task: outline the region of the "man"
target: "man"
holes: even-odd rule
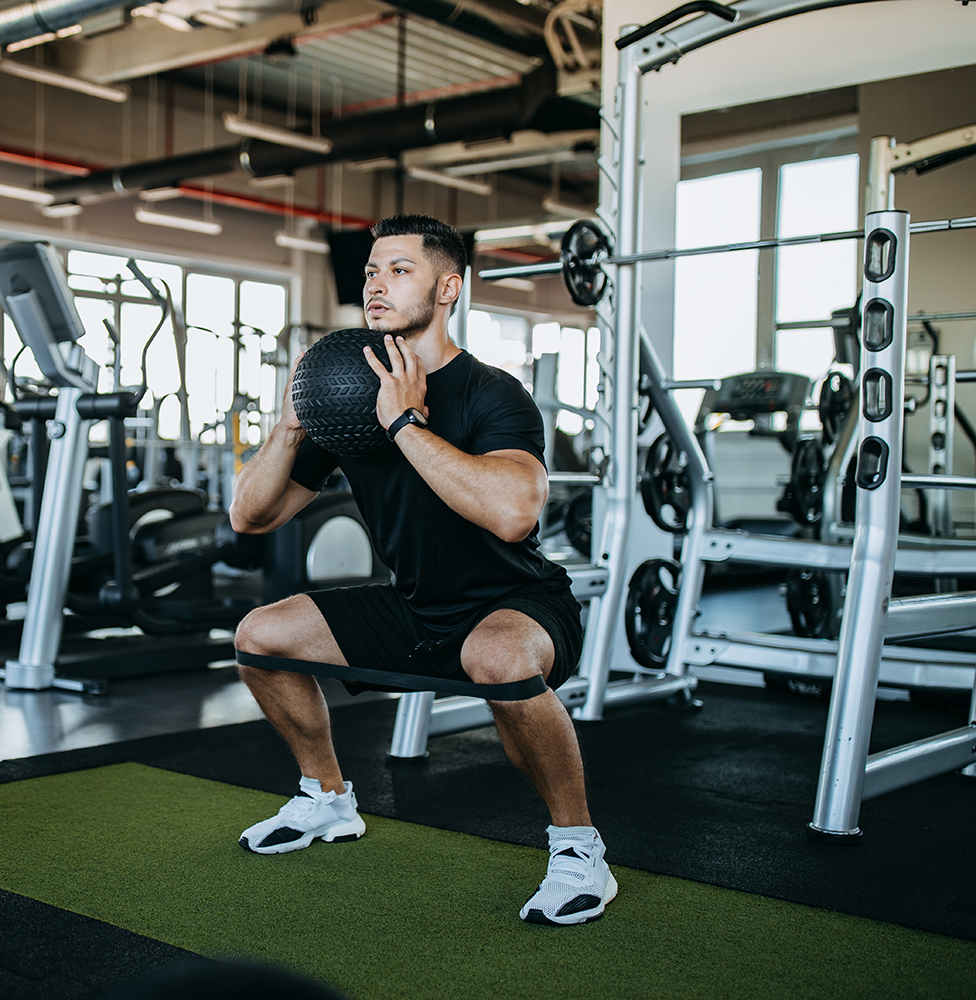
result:
[[[373,226],[374,245],[365,271],[364,304],[368,327],[383,334],[390,370],[366,347],[364,354],[380,380],[375,412],[391,441],[375,456],[340,461],[381,559],[393,570],[393,586],[347,588],[294,596],[250,613],[239,626],[235,645],[242,652],[466,679],[482,684],[513,682],[541,675],[549,686],[544,693],[523,701],[490,703],[505,752],[539,792],[550,811],[550,860],[546,878],[519,913],[525,921],[556,924],[582,923],[599,917],[617,889],[588,812],[581,758],[572,722],[553,690],[574,672],[581,646],[580,614],[565,572],[538,553],[538,519],[548,494],[541,415],[519,381],[474,359],[451,342],[446,325],[460,294],[467,254],[457,230],[424,216],[397,216]],[[308,675],[241,665],[241,675],[264,712],[290,746],[301,768],[300,792],[278,814],[243,831],[240,843],[257,853],[281,853],[306,847],[317,837],[327,842],[357,839],[365,830],[350,782],[344,780],[332,743],[328,709],[317,681]],[[312,500],[339,461],[306,438],[291,405],[289,382],[280,422],[239,477],[230,514],[235,531],[258,533],[274,530]]]

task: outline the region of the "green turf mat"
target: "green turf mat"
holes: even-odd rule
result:
[[[235,843],[242,828],[275,812],[283,800],[272,795],[134,764],[122,764],[0,785],[0,817],[4,842],[0,857],[0,887],[214,958],[240,956],[282,964],[343,989],[353,1000],[439,1000],[601,998],[608,1000],[723,998],[976,998],[976,943],[615,866],[621,893],[602,920],[578,928],[527,926],[517,919],[518,908],[545,872],[545,852],[367,815],[368,836],[353,844],[316,844],[304,851],[271,857],[249,854]]]

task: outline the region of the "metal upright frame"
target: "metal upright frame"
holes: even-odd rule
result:
[[[607,338],[601,350],[604,388],[600,404],[609,415],[611,466],[598,489],[603,516],[592,565],[574,572],[574,593],[590,601],[579,675],[561,687],[558,694],[580,720],[600,720],[606,705],[674,696],[687,702],[698,681],[687,667],[723,662],[760,669],[772,658],[794,672],[828,677],[837,654],[836,642],[762,636],[713,636],[693,631],[706,563],[725,560],[848,571],[851,566],[852,547],[840,538],[823,542],[757,536],[713,528],[712,475],[696,440],[687,427],[669,391],[670,381],[640,325],[635,267],[645,258],[637,249],[641,87],[643,77],[695,49],[748,28],[811,11],[867,0],[746,0],[725,6],[706,0],[693,0],[639,30],[625,29],[617,43],[620,54],[614,107],[604,110],[604,122],[612,138],[612,153],[600,156],[604,181],[610,185],[610,219],[602,219],[612,234],[613,258],[607,264],[609,294],[597,305],[598,321]],[[625,597],[626,547],[635,497],[637,384],[636,337],[643,336],[650,365],[647,391],[676,449],[685,455],[690,503],[689,530],[683,542],[681,580],[667,664],[659,673],[628,664],[633,679],[611,682],[611,652]],[[467,698],[436,699],[422,692],[401,698],[390,753],[393,758],[423,757],[428,736],[487,723],[491,717],[483,703]],[[950,652],[890,647],[879,662],[894,683],[965,674],[973,658]],[[896,569],[934,577],[975,571],[975,549],[945,540],[938,549],[908,546],[897,552]],[[922,613],[936,613],[942,632],[963,631],[973,619],[971,605],[926,607]],[[857,443],[852,419],[837,442],[833,464],[842,472]],[[898,621],[917,623],[920,611],[913,598],[890,603],[899,613]],[[891,185],[887,166],[871,176],[871,186],[885,199]],[[560,265],[545,264],[535,268],[498,270],[495,279],[519,271],[528,274],[555,273]],[[971,488],[974,482],[940,479],[939,488]],[[929,477],[916,477],[912,485],[925,486]],[[840,496],[830,495],[827,503],[836,506]],[[681,20],[701,10],[701,16]]]

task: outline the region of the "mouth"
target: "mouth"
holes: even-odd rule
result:
[[[372,300],[367,305],[365,311],[369,316],[380,315],[389,310],[389,307],[385,304],[376,300]]]

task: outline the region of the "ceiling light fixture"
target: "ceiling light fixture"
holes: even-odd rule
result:
[[[183,192],[179,187],[171,186],[166,186],[139,191],[137,196],[141,200],[152,203],[175,199],[183,196]]]
[[[456,177],[485,172],[519,169],[572,161],[582,156],[578,151],[567,149],[538,152],[498,158],[493,160],[468,163],[444,168],[446,173]]]
[[[43,68],[7,59],[0,59],[0,71],[29,80],[66,89],[118,103],[125,102],[129,96],[129,88],[125,86],[118,87],[103,85]]]
[[[184,19],[178,16],[160,9],[154,5],[145,5],[134,8],[130,11],[131,15],[155,19],[161,24],[176,31],[185,32],[192,32],[194,27]]]
[[[534,281],[526,279],[509,277],[501,279],[494,282],[495,286],[498,286],[524,292],[533,292],[536,286]]]
[[[66,203],[54,204],[40,205],[39,210],[45,217],[52,218],[64,218],[79,215],[83,210],[82,206],[74,202],[64,202]]]
[[[492,184],[468,180],[460,177],[451,176],[445,173],[420,167],[407,167],[406,174],[418,180],[423,180],[446,187],[484,196],[492,195],[494,188]]]
[[[370,172],[383,169],[392,169],[398,167],[398,161],[393,158],[385,156],[372,158],[358,161],[351,161],[346,163],[344,167],[353,172]]]
[[[29,202],[40,205],[49,205],[55,199],[52,193],[41,190],[5,184],[0,184],[0,197],[4,197]]]
[[[216,28],[222,30],[236,30],[242,26],[242,22],[228,15],[205,9],[194,12],[192,16],[193,20],[210,27]]]
[[[8,44],[4,47],[8,53],[19,51],[52,41],[81,33],[83,29],[79,23],[53,32],[48,32]]]
[[[475,234],[475,240],[476,244],[501,240],[521,239],[548,242],[548,237],[565,232],[568,227],[565,222],[550,222],[532,225],[514,225],[506,227],[478,230]]]
[[[307,251],[324,254],[328,254],[332,251],[330,245],[323,240],[316,240],[311,238],[301,237],[281,231],[277,231],[274,236],[274,241],[277,246],[281,247]]]
[[[596,218],[594,211],[577,206],[570,205],[552,197],[547,197],[542,200],[542,208],[548,213],[573,220],[585,218]]]
[[[219,221],[167,214],[143,208],[136,208],[134,213],[137,221],[147,224],[160,226],[211,235],[219,235],[222,231],[222,225]]]
[[[275,174],[273,175],[257,176],[249,178],[247,182],[250,187],[261,189],[266,188],[284,187],[294,184],[296,178],[291,174]]]
[[[231,133],[296,148],[317,152],[326,155],[332,151],[333,143],[327,138],[300,133],[287,129],[252,121],[240,115],[227,112],[222,116],[223,127]]]

